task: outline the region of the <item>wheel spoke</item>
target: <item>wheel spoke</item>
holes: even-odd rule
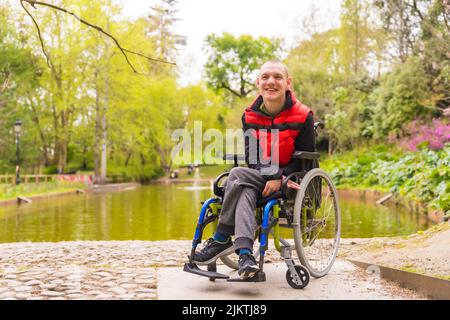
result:
[[[304,190],[302,199],[296,199],[297,211],[305,212],[300,215],[295,214],[294,218],[298,224],[295,230],[296,245],[298,246],[297,253],[301,261],[308,269],[312,275],[317,277],[325,275],[331,267],[336,257],[340,234],[340,211],[338,207],[335,189],[330,179],[322,169],[314,169],[309,172],[305,176],[302,182]],[[297,241],[299,235],[302,241]],[[307,219],[306,223],[303,219]]]

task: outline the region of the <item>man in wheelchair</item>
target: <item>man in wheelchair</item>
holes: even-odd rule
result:
[[[230,171],[225,188],[221,211],[217,228],[212,238],[208,239],[202,249],[194,253],[193,262],[200,265],[207,265],[222,256],[228,255],[234,251],[239,255],[239,269],[238,273],[241,279],[250,279],[260,270],[253,255],[254,236],[257,226],[254,212],[256,208],[258,199],[272,195],[280,190],[283,176],[287,176],[294,172],[300,171],[301,160],[292,158],[294,151],[315,151],[315,137],[313,113],[310,109],[297,100],[291,89],[291,80],[286,66],[278,60],[271,60],[262,65],[256,82],[259,92],[258,96],[249,107],[245,109],[242,119],[245,141],[245,161],[249,167],[235,167]],[[235,239],[234,244],[231,239],[233,234]],[[261,143],[264,138],[266,143]]]

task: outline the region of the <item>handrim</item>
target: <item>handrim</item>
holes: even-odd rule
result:
[[[319,168],[316,168],[311,170],[305,175],[300,184],[300,189],[297,194],[294,206],[294,237],[297,254],[301,263],[307,268],[311,275],[317,278],[325,276],[331,268],[335,260],[339,246],[341,227],[341,217],[337,192],[332,180],[326,172]],[[313,234],[302,233],[302,223],[305,221],[301,219],[303,204],[305,200],[305,194],[309,184],[315,177],[320,177],[323,184],[325,181],[328,191],[326,196],[332,198],[331,207],[327,209],[334,209],[333,212],[329,212],[324,218],[320,221],[314,226],[306,226],[312,229],[318,226],[325,224],[319,231],[311,241],[311,246],[305,246],[303,236],[307,237]],[[309,249],[313,248],[319,251],[321,243],[332,242],[318,237],[326,226],[330,213],[334,215],[334,231],[332,245],[330,252],[326,257],[325,265],[322,268],[317,266],[318,257],[308,253]],[[327,201],[323,201],[324,194],[321,191],[320,198],[320,202],[322,206]],[[322,211],[323,207],[314,212]]]

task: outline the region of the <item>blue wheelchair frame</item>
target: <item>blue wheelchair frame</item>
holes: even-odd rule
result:
[[[221,197],[212,197],[203,202],[195,231],[189,262],[185,263],[183,271],[207,277],[213,281],[216,279],[225,279],[232,282],[262,282],[267,279],[263,270],[265,252],[268,248],[269,233],[273,228],[274,246],[279,251],[287,266],[288,270],[286,277],[288,282],[293,288],[298,289],[304,288],[309,282],[309,273],[307,269],[300,265],[295,265],[291,255],[293,249],[290,244],[279,236],[279,215],[284,204],[284,199],[286,198],[287,182],[295,177],[301,179],[307,171],[307,161],[314,166],[321,155],[316,152],[297,151],[293,154],[293,158],[301,160],[302,166],[301,171],[292,174],[285,178],[282,184],[281,190],[258,201],[256,211],[260,216],[262,209],[261,229],[259,235],[259,267],[260,271],[252,278],[244,280],[238,278],[233,280],[228,276],[217,272],[217,266],[215,261],[207,265],[207,270],[202,270],[194,263],[193,258],[196,248],[201,242],[204,228],[210,223],[215,222],[216,224],[219,216],[219,207],[221,204]],[[224,160],[234,160],[234,166],[238,167],[238,155],[225,155]],[[217,184],[221,178],[229,173],[224,173],[216,179],[214,186],[214,193],[218,195],[217,189]],[[323,124],[318,122],[313,125],[315,130],[319,127],[323,128]],[[212,214],[207,215],[210,209]],[[242,155],[239,160],[243,160]]]
[[[219,213],[221,197],[212,197],[203,202],[192,243],[192,247],[188,262],[184,265],[184,271],[207,277],[211,280],[220,279],[225,279],[231,282],[262,282],[267,279],[263,270],[265,252],[268,248],[269,234],[273,228],[273,234],[275,247],[280,253],[288,267],[288,271],[297,283],[291,284],[295,288],[303,288],[309,283],[309,274],[306,268],[295,264],[291,257],[292,248],[290,244],[279,236],[279,214],[283,205],[284,198],[287,182],[295,176],[301,176],[303,173],[294,173],[286,177],[283,182],[281,190],[269,196],[258,201],[256,211],[257,215],[261,216],[261,229],[259,235],[259,267],[260,271],[252,278],[244,280],[237,278],[232,280],[228,276],[217,272],[216,261],[207,265],[207,271],[201,269],[196,265],[192,259],[197,247],[201,242],[204,229],[207,225],[213,222],[217,223]],[[295,157],[312,160],[317,159],[319,154],[308,152],[299,152]],[[220,179],[226,173],[219,176],[215,181],[215,185]],[[211,211],[210,215],[207,214]]]

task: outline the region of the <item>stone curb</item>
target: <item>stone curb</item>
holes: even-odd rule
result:
[[[410,272],[391,268],[354,260],[345,259],[357,266],[373,272],[379,272],[381,278],[397,282],[402,287],[414,290],[420,293],[431,297],[435,299],[444,300],[450,300],[450,281],[433,277]]]

